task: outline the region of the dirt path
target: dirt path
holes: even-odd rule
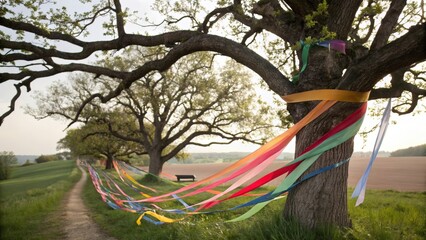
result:
[[[64,227],[64,231],[66,235],[65,239],[74,240],[92,240],[97,239],[110,240],[114,240],[114,238],[110,237],[103,233],[100,229],[92,220],[89,215],[89,211],[84,204],[82,198],[82,191],[85,184],[87,180],[87,175],[85,171],[77,164],[78,168],[82,171],[82,175],[81,179],[77,182],[73,188],[68,194],[63,204],[64,209],[63,214]]]

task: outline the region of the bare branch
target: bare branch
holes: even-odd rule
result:
[[[125,34],[124,24],[124,20],[123,16],[124,14],[121,7],[121,3],[120,0],[114,0],[115,9],[116,15],[116,21],[118,33],[119,38],[123,37]]]
[[[221,17],[222,17],[228,13],[232,12],[232,11],[234,7],[233,5],[231,6],[222,8],[218,8],[207,14],[199,30],[201,30],[205,33],[208,33],[209,29],[218,21],[219,21]],[[210,19],[215,16],[216,16],[216,18],[212,20]]]
[[[93,16],[76,20],[77,21],[74,21],[75,24],[88,21],[87,23],[80,27],[80,32],[76,34],[76,36],[80,36],[90,25],[92,25],[99,16],[103,16],[107,14],[108,12],[108,10],[112,10],[113,9],[109,6],[107,6],[105,7],[100,9],[93,14]]]
[[[129,88],[134,81],[141,78],[150,72],[155,70],[159,71],[163,71],[167,69],[183,56],[199,51],[213,51],[218,52],[230,57],[253,70],[262,77],[272,90],[281,95],[285,95],[295,90],[294,87],[286,77],[268,61],[253,51],[238,43],[219,36],[205,34],[203,35],[196,36],[179,45],[174,48],[162,59],[148,62],[123,77],[115,76],[119,78],[123,79],[115,90],[106,95],[97,94],[93,95],[81,104],[80,111],[91,101],[97,98],[103,103],[107,102],[113,98],[117,97],[125,89]],[[79,118],[77,114],[76,119]]]
[[[246,46],[250,45],[250,43],[247,44],[246,42],[248,39],[254,35],[255,35],[261,32],[262,30],[259,28],[255,29],[251,28],[250,31],[247,32],[244,36],[241,42],[242,44]],[[255,38],[254,36],[252,42],[253,42]]]
[[[380,25],[380,27],[374,39],[370,49],[373,50],[377,49],[385,45],[386,44],[396,25],[399,17],[402,12],[402,11],[406,4],[406,0],[392,0],[391,3],[390,7],[382,21]]]
[[[413,92],[411,92],[412,96],[411,102],[409,108],[404,111],[402,111],[398,110],[399,107],[403,105],[407,105],[405,103],[398,105],[394,106],[392,109],[392,111],[399,114],[399,115],[403,115],[408,114],[412,112],[413,112],[417,105],[419,100],[419,95]]]
[[[362,0],[351,0],[347,1],[330,1],[328,9],[329,14],[328,23],[329,30],[335,32],[337,35],[337,39],[346,39],[351,29],[354,17],[355,17],[356,13],[360,6]]]
[[[33,44],[25,42],[11,41],[0,39],[0,44],[6,48],[22,50],[23,49],[34,53],[30,55],[23,54],[5,55],[0,55],[1,59],[0,60],[9,62],[17,60],[27,60],[27,61],[40,59],[48,57],[55,57],[70,60],[79,60],[87,58],[96,51],[102,51],[118,49],[128,46],[134,45],[147,46],[157,46],[159,45],[180,42],[184,41],[192,37],[200,34],[201,33],[190,31],[178,31],[152,36],[132,35],[134,34],[125,35],[119,39],[107,41],[84,42],[80,41],[77,45],[83,48],[80,52],[66,52],[53,49],[48,49],[36,46]],[[53,39],[66,41],[74,44],[73,40],[65,37],[69,35],[60,35]],[[36,27],[31,25],[35,29],[39,29]]]
[[[257,18],[245,15],[244,13],[237,10],[242,7],[240,2],[235,0],[234,7],[232,13],[235,19],[245,25],[259,32],[262,28],[274,34],[288,42],[295,44],[302,37],[301,34],[303,26],[303,17],[294,14],[294,13],[286,11],[282,8],[277,0],[271,0],[267,1],[260,1],[253,5],[252,13],[262,16],[262,19],[257,19]]]
[[[21,88],[20,90],[21,85],[19,84],[15,84],[16,93],[13,97],[10,102],[9,110],[8,110],[1,115],[0,118],[0,127],[4,121],[4,119],[12,113],[15,109],[16,102],[19,98],[21,94]]]
[[[376,83],[385,76],[393,72],[398,69],[403,68],[422,61],[426,60],[426,23],[424,23],[413,27],[405,35],[375,51],[373,51],[356,63],[349,67],[345,73],[338,87],[341,89],[355,89],[359,91],[366,91],[371,90]],[[368,68],[368,72],[364,70]]]
[[[209,146],[213,144],[227,144],[237,140],[241,140],[257,144],[261,144],[260,143],[247,138],[243,136],[242,137],[237,134],[231,136],[223,134],[224,133],[209,131],[198,131],[193,133],[175,147],[167,154],[162,157],[163,160],[166,161],[170,159],[183,150],[185,146],[192,145],[205,146]],[[195,138],[202,135],[206,135],[215,136],[219,137],[223,139],[227,139],[230,141],[224,143],[220,142],[214,142],[206,144],[199,143],[193,142],[191,141]]]
[[[72,36],[73,35],[66,34],[59,32],[53,32],[40,28],[28,23],[22,22],[18,22],[2,17],[0,17],[0,25],[14,30],[20,30],[32,33],[36,35],[44,37],[48,39],[55,40],[61,40],[83,47],[86,43],[82,41]]]
[[[293,11],[296,14],[303,17],[311,12],[316,9],[316,7],[320,1],[307,1],[289,0],[284,0],[284,1]]]
[[[392,78],[391,83],[392,84],[390,88],[385,88],[373,89],[370,95],[370,100],[382,98],[397,98],[401,97],[404,91],[411,92],[411,100],[409,103],[405,102],[395,106],[392,109],[392,111],[401,115],[406,114],[413,112],[418,103],[420,96],[426,96],[426,89],[422,89],[415,85],[404,81],[404,76],[406,72],[411,72],[411,70],[407,68],[404,68],[394,72],[391,74]],[[409,108],[404,111],[399,111],[399,107],[409,104]]]

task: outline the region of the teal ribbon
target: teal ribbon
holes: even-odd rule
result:
[[[303,45],[302,52],[302,67],[299,73],[292,77],[292,82],[295,84],[297,84],[299,80],[300,74],[306,70],[308,63],[308,59],[309,51],[311,47],[311,44],[304,44],[303,40],[302,42],[301,40],[302,47]]]
[[[341,40],[330,40],[328,41],[317,42],[310,44],[305,44],[304,41],[300,41],[300,42],[302,46],[302,67],[300,71],[300,72],[295,75],[291,78],[292,83],[297,84],[299,80],[300,74],[304,72],[306,70],[308,63],[308,57],[310,48],[315,45],[328,48],[329,50],[332,49],[342,53],[345,54],[345,42]]]

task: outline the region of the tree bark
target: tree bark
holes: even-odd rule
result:
[[[309,228],[323,227],[325,225],[333,225],[341,227],[347,227],[351,225],[347,210],[347,187],[348,163],[344,165],[322,173],[300,184],[289,192],[283,213],[285,218],[295,219],[305,226]],[[317,47],[311,49],[309,57],[309,66],[306,71],[302,73],[297,87],[299,92],[315,89],[333,89],[338,85],[342,77],[342,71],[345,67],[347,60],[345,55],[342,55]],[[348,103],[342,103],[340,102],[300,131],[296,137],[296,157],[314,142],[343,120],[360,106],[360,104]],[[315,170],[340,162],[349,158],[353,152],[353,138],[336,147],[325,152],[320,157],[305,173],[309,173]],[[296,122],[308,113],[318,102],[305,102],[307,103],[289,104],[288,109]]]
[[[348,214],[347,207],[347,187],[348,163],[320,174],[304,182],[289,192],[283,214],[285,218],[296,219],[303,225],[309,228],[324,227],[328,225],[333,225],[343,227],[349,227],[351,224]],[[302,151],[355,110],[357,104],[342,103],[333,108],[332,111],[306,127],[297,135],[296,142],[296,155],[299,155]],[[351,139],[330,150],[326,151],[307,171],[307,173],[340,162],[349,158],[353,152],[353,137]]]
[[[149,153],[150,160],[149,165],[149,173],[154,174],[152,175],[158,176],[161,174],[163,167],[164,162],[161,159],[161,152],[157,151],[153,151]]]
[[[113,167],[113,155],[107,155],[107,157],[105,169],[112,169]]]

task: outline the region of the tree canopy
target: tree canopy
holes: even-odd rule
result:
[[[138,145],[115,137],[110,133],[106,124],[98,123],[92,121],[80,127],[68,130],[66,136],[58,142],[58,149],[69,149],[72,155],[77,158],[81,157],[90,156],[96,158],[106,159],[106,169],[112,169],[112,161],[121,157],[127,157],[135,153],[142,153],[143,149]],[[130,124],[126,125],[130,128]]]
[[[421,145],[412,147],[411,147],[404,149],[400,149],[393,152],[392,152],[390,156],[393,157],[398,157],[417,156],[426,156],[426,144]]]
[[[167,161],[175,157],[181,157],[186,146],[209,146],[215,144],[228,144],[237,140],[241,140],[252,143],[263,143],[271,134],[274,121],[278,123],[277,116],[255,91],[250,75],[235,62],[227,61],[221,64],[212,64],[212,55],[199,53],[187,57],[174,64],[169,70],[162,72],[155,72],[139,80],[117,97],[104,104],[98,101],[93,101],[75,118],[81,102],[96,92],[105,93],[119,84],[120,80],[99,76],[95,83],[88,74],[74,75],[71,86],[60,82],[52,85],[47,93],[37,93],[37,108],[28,111],[40,118],[51,116],[67,119],[71,121],[102,123],[106,128],[103,133],[109,130],[111,136],[122,139],[121,144],[125,145],[124,141],[132,142],[144,150],[139,154],[148,154],[150,158],[150,172],[157,175],[161,173],[162,165]],[[118,55],[108,56],[98,65],[123,71],[130,69],[148,60],[163,57],[164,48],[153,48],[146,50],[131,48]],[[82,149],[100,151],[92,143],[84,147],[85,141],[71,141]],[[101,139],[94,139],[90,142],[100,142],[103,147],[106,141]],[[72,152],[79,152],[77,148]]]
[[[0,180],[4,180],[9,178],[11,173],[11,166],[12,164],[16,164],[18,162],[16,157],[13,152],[3,151],[1,151],[0,154]]]
[[[286,56],[276,60],[278,65],[297,53],[289,47],[296,45],[300,39],[319,39],[330,37],[349,41],[353,53],[340,60],[342,66],[335,71],[347,70],[336,83],[330,85],[343,89],[368,91],[380,80],[389,73],[394,76],[390,86],[373,90],[370,98],[399,97],[404,92],[409,92],[412,96],[408,110],[412,109],[424,94],[424,89],[410,82],[396,73],[395,69],[404,69],[403,73],[408,72],[422,81],[421,71],[410,69],[412,65],[425,59],[425,36],[424,9],[417,1],[408,2],[401,0],[389,2],[385,1],[287,1],[222,1],[206,4],[202,1],[187,2],[183,1],[156,1],[153,9],[164,15],[164,21],[155,24],[154,17],[138,18],[127,8],[123,8],[120,0],[110,1],[82,1],[81,10],[69,11],[69,6],[52,3],[48,1],[10,1],[2,6],[0,19],[3,51],[1,55],[2,67],[12,70],[0,74],[0,83],[15,82],[16,95],[11,100],[11,107],[1,115],[1,121],[14,110],[15,102],[21,94],[21,88],[31,89],[31,84],[38,79],[64,72],[80,71],[121,79],[121,83],[106,94],[94,94],[85,101],[82,107],[95,98],[105,102],[117,96],[138,79],[154,71],[161,71],[168,68],[183,56],[199,51],[213,51],[230,57],[245,65],[260,75],[272,90],[281,95],[308,89],[303,82],[296,86],[291,83],[283,68],[252,50],[256,44],[252,43],[261,34],[270,34],[275,41],[268,42],[269,52]],[[100,51],[117,51],[134,45],[147,47],[164,45],[170,47],[168,52],[163,58],[149,61],[131,70],[121,71],[79,62]],[[127,33],[131,24],[141,26],[153,26],[164,27],[164,31],[157,35],[143,34],[137,32]],[[104,26],[103,33],[108,40],[86,40],[91,24]],[[59,43],[71,46],[72,51],[59,49]],[[223,31],[223,23],[229,22],[231,27]],[[142,28],[148,31],[153,28]],[[363,71],[366,67],[370,71]]]

